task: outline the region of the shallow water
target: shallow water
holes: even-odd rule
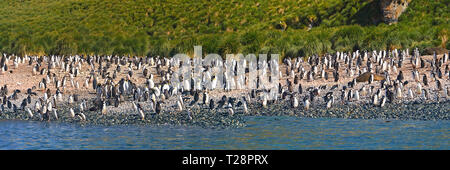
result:
[[[261,116],[246,118],[247,127],[235,129],[206,129],[198,127],[148,126],[121,125],[117,126],[95,126],[91,125],[83,126],[74,124],[20,121],[0,121],[0,149],[108,149],[446,149],[450,149],[450,122],[445,120],[439,121],[415,121],[393,120],[389,122],[382,120],[338,119],[321,118],[317,119],[290,117],[270,117]]]

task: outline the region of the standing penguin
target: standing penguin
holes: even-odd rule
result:
[[[58,119],[57,109],[53,109],[53,116],[54,116],[57,121]]]
[[[210,99],[209,104],[209,109],[211,110],[215,108],[214,100],[212,99]]]
[[[106,103],[107,102],[103,101],[101,111],[101,112],[104,116],[107,112],[107,108]]]
[[[33,114],[31,110],[29,109],[31,108],[28,108],[26,109],[29,117],[32,118],[33,116]]]
[[[445,91],[446,97],[445,95],[446,98],[450,97],[450,87],[447,87]]]
[[[380,107],[384,107],[384,106],[386,102],[386,98],[384,95],[381,100]]]
[[[337,82],[339,81],[339,74],[336,70],[334,73],[334,81]]]
[[[304,108],[306,111],[309,110],[310,106],[310,103],[309,98],[310,97],[306,96],[303,101],[304,107]]]
[[[410,87],[408,91],[408,96],[410,99],[414,99],[414,95],[412,90]]]
[[[140,106],[138,109],[139,118],[140,116],[141,120],[145,120],[145,115],[142,108]]]
[[[438,80],[436,80],[436,84],[437,88],[438,91],[442,91],[443,89],[441,82]]]
[[[403,72],[401,71],[400,71],[397,77],[397,80],[401,82],[404,80]]]
[[[248,111],[247,102],[244,101],[243,103],[243,107],[244,113],[246,113],[247,115]]]
[[[160,102],[156,102],[156,106],[155,111],[158,115],[159,114],[161,113],[161,103]]]
[[[396,93],[397,95],[396,96],[398,99],[403,97],[402,93],[402,89],[399,87],[397,87]]]
[[[428,80],[426,74],[424,74],[423,78],[423,82],[425,86],[428,86]]]
[[[378,96],[376,93],[372,98],[372,103],[375,107],[376,106],[378,105]]]
[[[265,108],[267,108],[267,101],[268,103],[266,95],[263,96],[262,106]]]
[[[177,101],[177,105],[178,111],[181,111],[179,112],[183,111],[183,105],[181,105],[181,103],[178,99]]]
[[[190,104],[190,106],[193,106],[199,99],[199,94],[196,90],[194,93],[194,99]]]
[[[291,104],[293,108],[297,108],[299,104],[297,99],[293,94],[291,97]]]
[[[208,104],[209,100],[209,95],[207,91],[206,90],[203,94],[203,104],[206,105]]]

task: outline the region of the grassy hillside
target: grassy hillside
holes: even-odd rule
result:
[[[192,53],[194,45],[203,45],[203,53],[279,53],[285,56],[308,56],[315,53],[321,54],[338,50],[364,50],[420,47],[421,48],[439,46],[449,49],[449,0],[412,0],[407,10],[399,19],[399,24],[389,25],[378,22],[379,13],[377,0],[230,0],[93,0],[1,0],[0,5],[0,52],[23,54],[85,54],[154,55],[171,56],[179,52]],[[314,27],[308,31],[309,24]]]

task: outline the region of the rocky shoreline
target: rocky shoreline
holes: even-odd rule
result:
[[[420,120],[425,121],[446,120],[450,120],[450,101],[430,102],[411,101],[399,103],[388,103],[383,107],[375,107],[369,103],[349,103],[339,104],[327,109],[324,104],[314,105],[308,110],[304,110],[301,106],[297,108],[292,108],[289,103],[285,101],[271,104],[267,108],[263,108],[260,103],[255,103],[249,104],[249,114],[237,109],[235,114],[231,115],[224,109],[217,109],[212,110],[201,108],[201,106],[195,106],[181,111],[168,111],[157,114],[150,111],[146,112],[146,117],[143,121],[137,114],[133,114],[133,110],[124,110],[121,112],[112,112],[107,114],[103,114],[93,111],[89,111],[85,112],[86,120],[83,120],[78,117],[73,118],[69,116],[69,107],[60,107],[65,109],[59,111],[58,119],[52,116],[48,122],[53,122],[74,123],[82,125],[104,125],[108,126],[121,125],[142,125],[146,126],[151,125],[170,125],[197,126],[207,128],[237,128],[246,126],[245,116],[293,116],[301,118],[333,118],[356,119],[371,119],[394,120]],[[31,117],[24,111],[8,112],[0,114],[0,120],[18,120],[41,121],[39,117],[35,116]]]

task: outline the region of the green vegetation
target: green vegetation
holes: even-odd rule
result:
[[[380,16],[377,0],[230,0],[60,0],[1,0],[0,5],[0,51],[22,55],[27,54],[66,54],[75,54],[152,55],[171,56],[180,52],[192,54],[194,45],[203,45],[203,53],[217,53],[222,55],[226,53],[279,53],[283,56],[307,56],[317,53],[322,54],[339,50],[372,50],[377,49],[443,47],[449,49],[449,0],[412,0],[408,9],[400,16],[398,24],[388,25],[377,21]],[[309,24],[314,27],[308,31]]]

